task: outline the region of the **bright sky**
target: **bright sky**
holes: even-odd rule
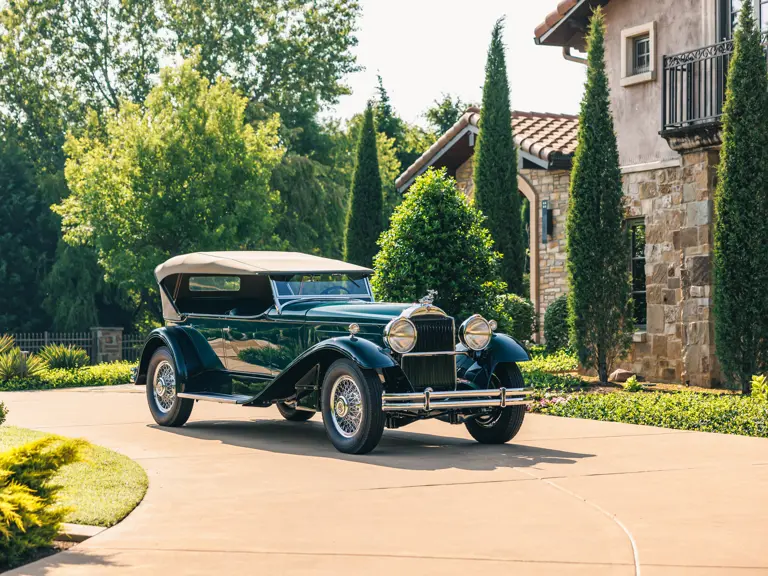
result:
[[[460,96],[465,101],[480,103],[487,50],[493,25],[497,18],[506,15],[505,43],[513,109],[542,112],[577,113],[585,76],[585,66],[563,60],[560,48],[534,45],[533,30],[557,4],[559,0],[475,0],[471,2],[452,0],[362,0],[363,14],[359,24],[357,53],[358,63],[366,69],[346,79],[354,94],[343,98],[331,114],[345,119],[364,109],[366,100],[374,95],[377,73],[381,74],[395,110],[407,121],[423,124],[422,112],[444,92]]]

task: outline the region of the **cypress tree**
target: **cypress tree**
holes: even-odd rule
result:
[[[723,121],[723,134],[718,183],[715,193],[714,260],[715,283],[714,288],[714,303],[716,350],[726,379],[747,393],[751,391],[751,376],[768,371],[768,252],[762,244],[768,236],[768,76],[765,54],[760,42],[760,33],[753,16],[753,2],[746,0],[743,5],[735,35],[735,48],[730,65]]]
[[[346,225],[344,260],[363,266],[371,267],[374,255],[378,252],[377,241],[383,229],[382,222],[383,198],[377,151],[377,147],[372,105],[369,103],[366,109],[363,122],[358,139],[349,210]]]
[[[616,138],[609,103],[609,91],[604,58],[604,12],[599,8],[593,13],[588,40],[588,76],[580,111],[578,144],[571,177],[570,196],[566,230],[567,236],[569,295],[569,323],[574,345],[583,366],[596,369],[601,382],[606,382],[612,363],[626,353],[630,344],[632,331],[631,298],[627,260],[627,238],[623,220],[622,186]]]
[[[494,240],[494,248],[502,254],[501,274],[510,291],[520,295],[524,293],[523,276],[526,255],[520,223],[520,197],[517,184],[517,160],[512,131],[509,88],[502,37],[504,18],[497,21],[494,27],[486,65],[479,136],[477,140],[474,171],[475,199],[477,206],[487,218],[487,225]]]

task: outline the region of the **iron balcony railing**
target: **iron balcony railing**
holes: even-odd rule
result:
[[[734,48],[734,40],[727,40],[716,44],[690,51],[672,55],[665,55],[663,59],[662,88],[662,133],[720,123],[726,92],[726,81],[730,62]],[[768,31],[763,36],[763,43],[768,45]]]

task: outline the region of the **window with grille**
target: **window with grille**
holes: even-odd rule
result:
[[[650,35],[635,37],[633,44],[634,44],[633,69],[633,74],[642,74],[648,72],[650,69],[650,60],[651,56],[650,51]]]
[[[630,236],[630,261],[631,287],[634,310],[634,320],[636,328],[645,328],[647,321],[646,278],[645,267],[645,224],[643,219],[628,221]]]

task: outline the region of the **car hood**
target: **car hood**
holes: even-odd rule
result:
[[[303,310],[304,319],[311,322],[336,321],[383,324],[400,315],[402,311],[414,305],[401,303],[372,303],[368,302],[340,303],[317,301],[308,301],[310,302],[292,304],[288,307],[295,315]]]

